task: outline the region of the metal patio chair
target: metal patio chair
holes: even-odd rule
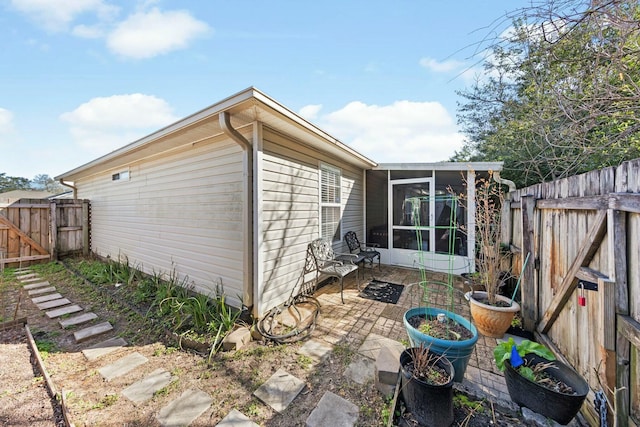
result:
[[[305,272],[316,271],[316,286],[321,274],[331,277],[339,279],[341,291],[341,300],[344,305],[343,291],[344,289],[343,278],[355,270],[358,290],[360,289],[358,266],[355,261],[359,258],[357,254],[336,254],[333,250],[331,243],[324,239],[321,238],[313,240],[308,246],[307,251],[307,264],[305,267]]]
[[[351,254],[355,254],[363,258],[355,264],[362,262],[364,266],[369,266],[373,273],[374,262],[377,257],[379,270],[381,270],[380,252],[373,246],[369,246],[360,242],[355,231],[348,231],[344,236],[344,238]]]

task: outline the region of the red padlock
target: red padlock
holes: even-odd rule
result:
[[[579,284],[578,304],[583,307],[586,306],[586,297],[584,291],[584,285],[581,281]]]

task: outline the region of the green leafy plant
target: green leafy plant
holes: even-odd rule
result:
[[[510,340],[499,343],[494,349],[494,358],[497,368],[504,372],[505,367],[505,361],[510,358],[513,346],[515,346],[518,353],[521,357],[523,357],[528,354],[534,354],[550,361],[552,361],[556,359],[553,353],[545,346],[539,343],[528,340],[524,340],[520,343],[516,344],[512,337],[508,339]]]

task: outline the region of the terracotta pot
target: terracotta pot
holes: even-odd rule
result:
[[[482,291],[468,292],[464,296],[469,300],[471,314],[477,329],[484,336],[495,338],[502,338],[509,327],[514,316],[520,309],[519,303],[512,301],[508,298],[500,295],[496,295],[496,300],[512,304],[508,307],[501,307],[493,306],[479,302],[487,299],[487,293]]]

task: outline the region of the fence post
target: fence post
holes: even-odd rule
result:
[[[90,232],[89,209],[89,200],[84,200],[82,204],[82,224],[83,232],[82,230],[83,251],[83,255],[89,255],[90,249],[89,244],[90,246]]]
[[[50,223],[51,241],[50,248],[51,256],[51,260],[57,260],[58,256],[57,225],[57,211],[55,202],[50,202]]]
[[[612,236],[609,240],[610,244],[609,249],[614,272],[615,286],[615,301],[616,323],[621,315],[625,316],[629,314],[629,295],[627,277],[627,265],[626,212],[623,211],[608,209],[608,226]],[[628,425],[630,406],[630,344],[628,338],[621,333],[617,324],[616,339],[616,390],[615,413],[616,425],[623,427]]]
[[[534,210],[536,201],[533,195],[523,195],[521,199],[522,223],[522,256],[525,257],[529,254],[529,261],[525,267],[521,284],[522,300],[522,313],[524,329],[528,331],[533,332],[538,321],[538,285],[535,276],[536,265],[535,242],[535,217]]]

